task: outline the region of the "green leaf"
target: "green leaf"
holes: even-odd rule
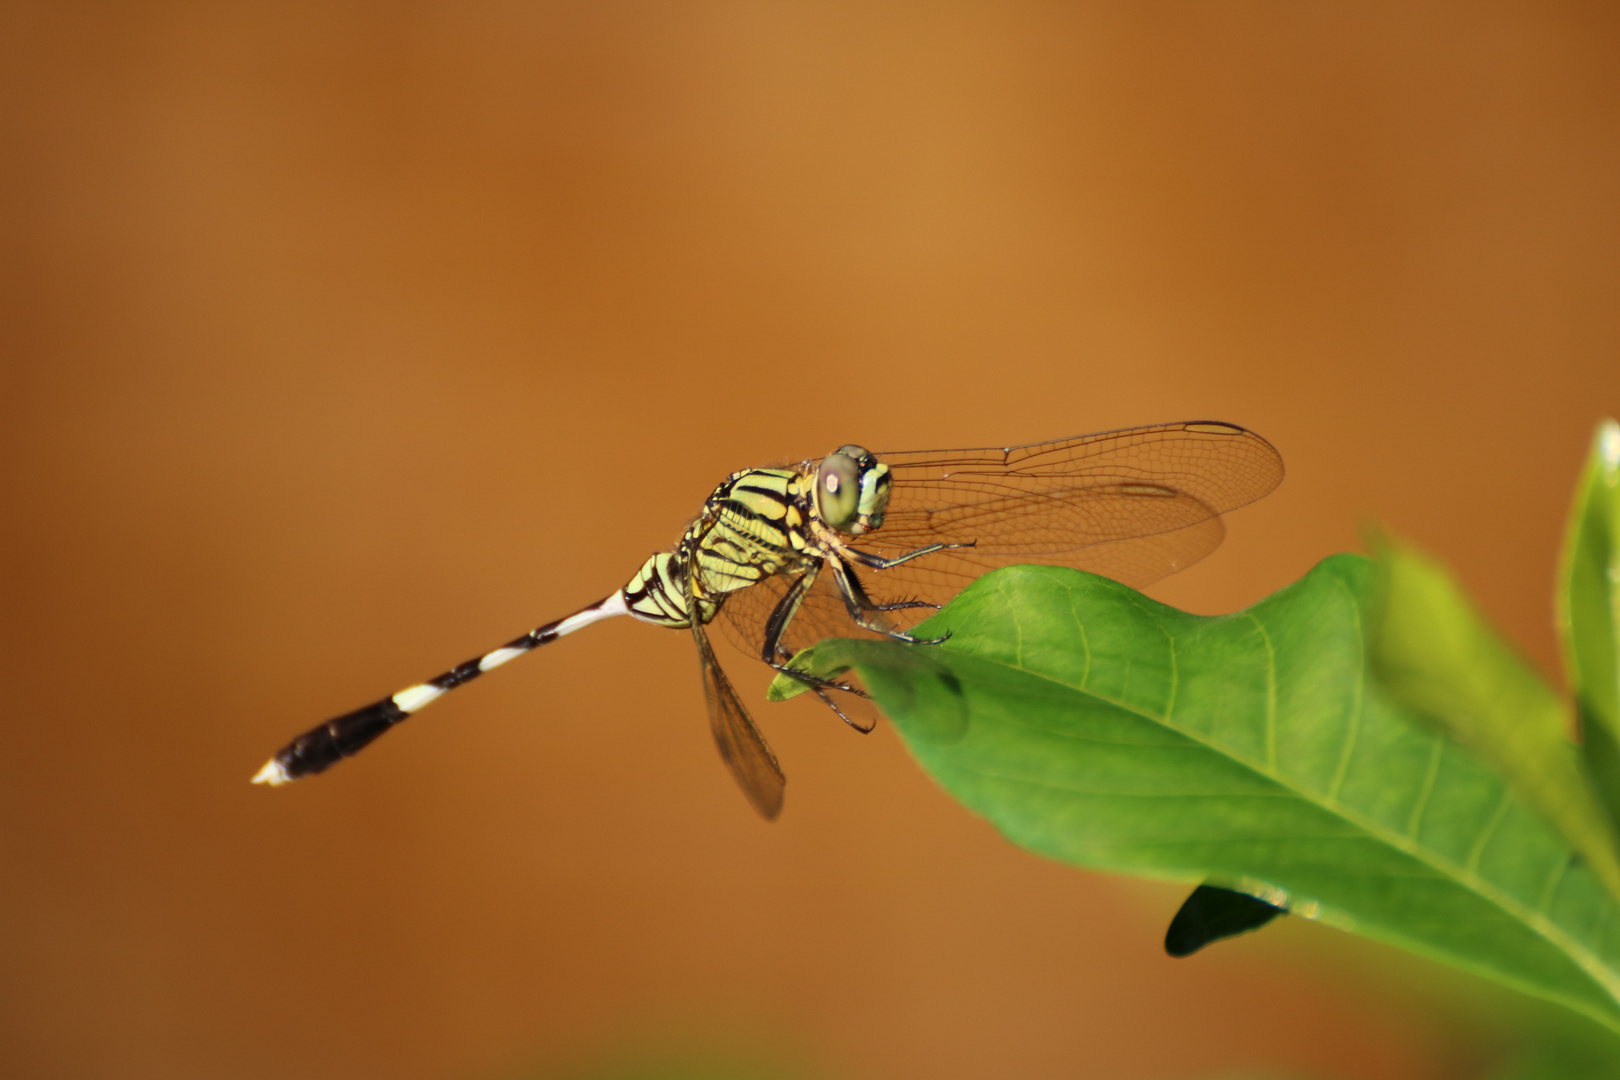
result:
[[[1108,579],[1057,567],[1015,566],[985,576],[924,625],[926,634],[952,633],[944,645],[922,648],[881,641],[823,641],[815,657],[820,665],[853,664],[921,765],[947,790],[1020,846],[1075,865],[1222,887],[1463,967],[1576,1009],[1620,1031],[1620,920],[1615,899],[1569,842],[1488,766],[1395,704],[1366,674],[1363,627],[1375,589],[1375,566],[1367,559],[1341,554],[1247,612],[1208,618],[1168,608]]]
[[[1446,568],[1435,559],[1386,536],[1379,540],[1381,577],[1371,636],[1371,657],[1381,682],[1393,697],[1471,749],[1505,777],[1523,799],[1556,826],[1590,864],[1612,893],[1620,897],[1620,869],[1611,823],[1582,766],[1580,750],[1569,738],[1570,715],[1562,697],[1488,624]]]
[[[1587,753],[1587,761],[1613,815],[1620,810],[1620,425],[1610,418],[1599,425],[1578,484],[1562,551],[1557,598],[1558,623],[1568,679],[1578,703]]]

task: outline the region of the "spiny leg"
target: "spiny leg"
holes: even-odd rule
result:
[[[622,591],[562,619],[543,625],[501,647],[459,665],[427,681],[412,686],[379,701],[330,720],[301,735],[277,752],[253,778],[253,782],[277,786],[321,772],[345,757],[352,756],[401,721],[428,705],[445,693],[529,651],[601,619],[629,612]]]
[[[813,686],[812,690],[822,702],[850,727],[863,734],[869,734],[875,727],[875,720],[870,720],[863,724],[844,712],[825,689]],[[870,697],[866,693],[855,688],[844,688],[862,698]]]
[[[918,600],[886,603],[874,605],[874,609],[881,612],[886,612],[924,608],[936,611],[940,610],[940,605]]]
[[[975,547],[976,541],[929,545],[887,560],[852,547],[843,548],[843,553],[867,568],[878,570],[888,569],[921,557],[941,551]],[[852,588],[844,594],[848,604],[851,592],[869,609],[883,612],[921,608],[941,609],[939,605],[918,601],[883,604],[873,604],[851,567],[849,573],[838,577],[841,592],[847,582]],[[852,607],[851,613],[859,625],[909,643],[922,644],[940,644],[949,636],[934,639],[918,639],[910,635],[866,625]]]
[[[834,577],[852,620],[862,628],[910,644],[941,644],[949,635],[934,639],[921,639],[903,631],[894,630],[871,619],[869,612],[885,610],[873,603],[853,568],[846,563],[839,553],[834,553],[826,560],[833,573]],[[936,545],[934,551],[948,545]]]
[[[760,658],[773,669],[808,685],[819,693],[825,689],[836,689],[863,697],[868,696],[856,687],[791,667],[780,661],[791,660],[793,655],[782,643],[783,636],[802,603],[814,585],[820,569],[818,562],[796,578],[774,608],[766,623]],[[848,722],[848,718],[835,706],[831,707]]]
[[[813,563],[805,572],[795,578],[773,609],[765,624],[763,640],[761,644],[762,658],[767,664],[773,664],[779,652],[786,653],[781,643],[788,626],[814,585],[820,570],[820,563]]]
[[[976,540],[959,543],[941,543],[926,546],[889,559],[874,555],[846,545],[841,549],[842,553],[867,568],[878,570],[884,570],[939,551],[976,547]]]

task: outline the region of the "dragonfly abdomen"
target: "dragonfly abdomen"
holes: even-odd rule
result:
[[[650,557],[623,588],[622,594],[632,618],[670,628],[687,628],[691,623],[686,596],[686,576],[689,559],[682,551],[683,545],[674,552],[659,553]],[[702,621],[706,622],[714,615],[712,610],[705,615],[701,610]]]
[[[453,689],[524,654],[590,624],[627,611],[623,594],[614,594],[563,619],[548,623],[498,648],[463,663],[439,675],[311,729],[278,751],[253,778],[253,782],[276,786],[321,772],[345,757],[353,755],[400,722]]]

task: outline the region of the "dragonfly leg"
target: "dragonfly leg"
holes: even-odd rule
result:
[[[808,685],[819,694],[826,690],[837,690],[862,698],[869,698],[870,695],[858,687],[794,668],[779,662],[769,662],[769,666],[776,671]]]
[[[868,734],[875,728],[875,720],[870,720],[864,724],[854,719],[844,712],[824,689],[815,687],[814,691],[823,703],[850,727],[863,734]],[[856,691],[862,697],[869,696],[861,692]]]
[[[774,664],[779,653],[786,653],[781,643],[788,626],[815,582],[820,569],[820,563],[811,565],[803,574],[796,578],[774,608],[765,625],[764,636],[761,646],[761,657],[767,664]]]
[[[841,552],[870,569],[882,570],[891,568],[921,557],[946,550],[976,547],[976,540],[967,542],[946,544],[942,543],[930,545],[906,553],[888,560],[851,547],[844,547]]]
[[[782,645],[782,639],[793,617],[814,584],[820,569],[820,564],[813,564],[808,570],[797,578],[778,602],[766,623],[765,634],[761,649],[761,659],[776,671],[790,676],[809,685],[819,694],[826,689],[836,689],[861,696],[867,696],[856,687],[792,668],[780,661],[792,658],[792,653]],[[834,707],[841,717],[845,715]]]
[[[948,635],[933,639],[921,639],[903,631],[895,630],[880,623],[871,615],[890,609],[875,604],[869,597],[854,570],[837,553],[825,560],[831,569],[851,619],[861,628],[910,644],[939,644],[945,641]],[[932,550],[938,550],[948,545],[936,545]]]
[[[936,611],[940,610],[940,605],[918,600],[880,604],[875,605],[876,610],[883,612],[926,608]]]

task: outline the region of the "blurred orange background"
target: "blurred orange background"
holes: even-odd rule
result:
[[[1606,4],[578,3],[68,4],[0,3],[0,354],[4,359],[4,755],[0,757],[0,1059],[13,1077],[476,1076],[652,1027],[773,1045],[852,1077],[1195,1077],[1241,1067],[1333,1078],[1463,1076],[1481,1051],[1378,979],[1343,977],[1311,951],[1334,932],[1295,923],[1176,963],[1159,945],[1182,891],[1089,875],[1019,852],[933,787],[886,729],[863,739],[808,702],[756,708],[791,780],[780,824],[755,818],[713,752],[690,640],[623,619],[593,628],[462,691],[327,777],[273,792],[246,780],[289,736],[605,595],[676,534],[725,472],[856,441],[893,448],[1005,443],[1204,416],[1252,426],[1280,447],[1290,475],[1278,493],[1230,518],[1227,546],[1153,595],[1207,613],[1245,607],[1357,539],[1373,516],[1449,558],[1487,609],[1549,671],[1556,669],[1550,598],[1562,514],[1594,421],[1620,409],[1620,12]],[[736,670],[755,702],[765,680],[757,666]]]

